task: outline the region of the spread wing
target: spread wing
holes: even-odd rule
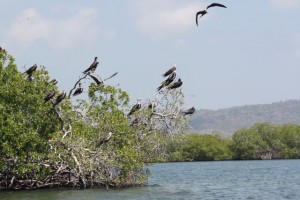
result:
[[[207,5],[207,9],[211,7],[217,7],[215,6],[220,7],[227,8],[225,5],[217,3],[214,3],[210,4],[208,7]]]
[[[196,23],[198,27],[198,16],[201,15],[200,18],[207,13],[206,12],[205,10],[201,11],[200,11],[196,13]]]

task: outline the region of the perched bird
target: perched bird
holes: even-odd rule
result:
[[[97,77],[90,74],[88,74],[96,83],[98,85],[102,85],[103,83],[103,81],[99,80]]]
[[[34,65],[30,67],[30,68],[25,71],[25,73],[29,74],[27,75],[32,75],[32,74],[37,68],[37,64],[34,64]]]
[[[159,91],[164,87],[168,86],[169,85],[173,82],[176,77],[176,73],[177,72],[173,71],[166,80],[161,83],[161,84],[157,89],[157,91]]]
[[[174,66],[167,71],[161,76],[166,77],[172,73],[176,70],[176,64],[174,64]]]
[[[104,143],[108,142],[111,138],[113,133],[111,132],[109,132],[106,136],[99,141],[98,146],[102,145]]]
[[[73,96],[75,96],[81,94],[83,91],[83,87],[81,87],[81,83],[79,83],[79,87],[74,91]]]
[[[53,92],[48,93],[46,97],[44,99],[45,103],[46,102],[53,98],[56,92],[55,91],[51,91]]]
[[[141,106],[140,99],[138,99],[137,103],[134,105],[128,114],[128,116],[132,115],[132,114],[141,108]]]
[[[50,82],[51,84],[55,85],[59,82],[55,79],[52,79]]]
[[[55,103],[54,104],[55,106],[59,104],[66,96],[66,93],[64,89],[57,97]]]
[[[90,66],[90,67],[86,69],[83,73],[86,73],[84,74],[89,73],[93,73],[96,69],[99,63],[97,60],[97,56],[96,58],[95,56],[94,61]]]
[[[33,79],[32,75],[33,76],[32,72],[31,74],[27,75],[26,80],[29,82],[31,82]]]
[[[208,6],[207,7],[205,10],[200,11],[196,13],[196,23],[198,27],[198,16],[201,15],[200,18],[206,14],[208,13],[207,10],[212,7],[216,7],[214,6],[220,7],[227,8],[227,7],[221,4],[217,3],[213,3]]]
[[[179,77],[178,81],[169,86],[168,89],[172,89],[179,88],[183,83]]]
[[[191,108],[188,109],[188,110],[180,112],[183,114],[186,115],[191,115],[195,112],[195,108],[193,107]]]

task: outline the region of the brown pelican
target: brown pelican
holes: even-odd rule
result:
[[[173,71],[166,80],[161,83],[161,84],[157,89],[157,91],[161,90],[162,88],[167,86],[171,84],[169,83],[172,83],[174,80],[176,76],[176,72],[174,71]]]
[[[166,77],[172,73],[176,70],[176,64],[174,64],[174,66],[167,71],[161,76]]]
[[[56,92],[55,91],[51,91],[53,92],[48,93],[46,97],[44,98],[45,102],[46,102],[53,98]]]
[[[195,112],[195,108],[193,107],[185,111],[180,112],[185,115],[191,115]]]
[[[54,104],[54,105],[58,105],[66,96],[66,93],[64,89],[59,95],[60,96],[57,96],[56,100]]]
[[[73,96],[75,96],[81,94],[83,92],[83,88],[81,87],[81,83],[79,83],[79,87],[74,91]]]
[[[196,23],[198,27],[198,16],[201,15],[200,18],[206,14],[208,13],[207,10],[212,7],[216,7],[214,6],[220,7],[227,8],[227,7],[221,4],[217,3],[213,3],[208,6],[207,7],[205,10],[200,11],[196,13]]]
[[[168,89],[172,89],[179,88],[183,83],[179,77],[178,81],[169,86]]]
[[[92,71],[92,73],[96,70],[97,66],[99,63],[97,60],[97,56],[96,58],[95,56],[94,61],[90,66],[90,67],[86,69],[83,73],[87,74],[85,73],[91,73]]]
[[[128,114],[128,116],[132,115],[132,114],[141,108],[141,106],[140,99],[138,99],[137,103],[134,105]]]
[[[37,68],[37,64],[35,64],[32,66],[27,70],[24,72],[27,73],[29,75],[31,75]]]

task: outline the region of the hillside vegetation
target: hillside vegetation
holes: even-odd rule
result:
[[[220,132],[223,135],[231,135],[236,131],[243,128],[248,128],[252,126],[256,123],[271,122],[275,124],[284,124],[288,123],[295,124],[299,124],[300,120],[300,100],[287,100],[289,101],[279,102],[269,104],[249,105],[216,110],[211,110],[203,109],[197,110],[191,118],[192,132],[201,133],[210,133],[214,131]]]

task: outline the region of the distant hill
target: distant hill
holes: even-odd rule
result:
[[[210,133],[214,131],[217,131],[224,135],[229,135],[242,128],[247,128],[252,126],[253,124],[261,122],[270,122],[278,124],[291,123],[296,124],[300,124],[300,100],[288,100],[288,101],[272,103],[273,104],[268,104],[248,105],[216,110],[211,110],[203,109],[197,110],[191,118],[192,132],[199,133]]]

